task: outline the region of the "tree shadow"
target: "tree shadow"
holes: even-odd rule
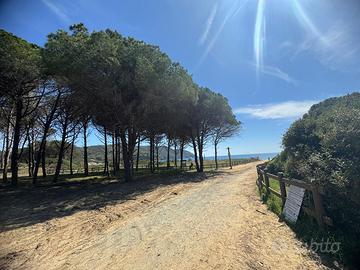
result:
[[[6,187],[0,188],[0,232],[7,231],[40,223],[56,218],[71,215],[79,211],[88,210],[94,210],[109,205],[117,204],[129,200],[133,200],[137,196],[153,190],[159,187],[181,183],[199,182],[209,180],[211,176],[223,174],[223,172],[217,172],[212,172],[201,173],[189,172],[173,172],[150,175],[139,176],[131,182],[124,182],[120,180],[90,180],[75,182],[67,182],[49,186],[17,188]]]

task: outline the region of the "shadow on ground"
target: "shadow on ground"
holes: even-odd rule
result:
[[[197,173],[187,172],[187,173],[152,175],[139,177],[133,181],[128,183],[115,180],[93,181],[85,181],[59,184],[54,186],[14,189],[8,187],[0,189],[0,232],[6,231],[39,223],[45,222],[54,218],[68,216],[78,211],[87,210],[94,210],[108,205],[120,203],[129,200],[134,200],[136,196],[148,192],[157,188],[157,187],[182,183],[198,182],[206,180],[214,174],[218,175],[222,172],[217,172]]]

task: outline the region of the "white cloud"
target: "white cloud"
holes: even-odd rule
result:
[[[51,11],[57,15],[59,19],[63,21],[65,23],[69,25],[71,22],[70,18],[68,16],[63,9],[59,5],[58,6],[56,1],[46,0],[42,0],[42,1]]]
[[[199,42],[200,45],[203,45],[207,39],[208,35],[210,31],[215,17],[218,9],[218,3],[216,3],[213,8],[209,17],[208,17],[204,31],[200,37]]]
[[[303,114],[307,113],[312,105],[318,103],[318,101],[312,100],[306,100],[304,101],[288,101],[279,103],[267,104],[249,105],[251,106],[242,107],[235,110],[235,114],[246,114],[259,119],[292,119],[301,117]]]
[[[265,74],[275,77],[276,77],[287,82],[292,84],[297,85],[297,81],[291,77],[286,73],[279,68],[278,67],[268,66],[267,66],[264,65],[259,67],[259,71],[260,71]]]

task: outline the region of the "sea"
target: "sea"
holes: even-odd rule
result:
[[[251,158],[258,158],[261,160],[270,160],[279,154],[280,153],[275,152],[273,153],[263,153],[245,154],[235,155],[231,155],[232,159]],[[226,155],[224,156],[218,156],[218,160],[223,160],[228,159],[228,156]],[[214,156],[208,156],[210,157],[205,156],[205,159],[208,160],[214,160]]]

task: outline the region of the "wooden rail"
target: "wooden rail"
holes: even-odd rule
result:
[[[323,188],[316,183],[311,183],[303,181],[296,179],[291,179],[285,178],[281,172],[276,175],[268,173],[266,169],[266,163],[257,165],[257,169],[258,177],[256,183],[259,189],[260,195],[261,197],[263,192],[263,187],[265,187],[265,191],[267,195],[271,193],[278,197],[282,200],[282,210],[285,204],[287,196],[286,191],[286,185],[293,185],[304,189],[309,192],[311,192],[314,206],[314,208],[310,208],[303,206],[302,207],[303,212],[310,216],[314,217],[317,221],[318,225],[322,227],[325,224],[332,226],[332,220],[326,216],[323,204]],[[270,187],[270,183],[269,178],[279,181],[280,192],[277,191]]]

